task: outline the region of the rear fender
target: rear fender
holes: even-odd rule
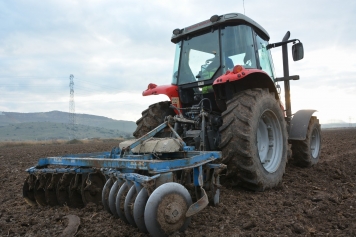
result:
[[[247,69],[242,66],[238,65],[234,67],[234,68],[232,71],[228,70],[225,74],[217,78],[213,83],[213,85],[224,84],[222,83],[237,81],[249,76],[253,74],[253,75],[262,74],[266,76],[271,80],[271,79],[268,74],[264,71],[259,69]]]
[[[156,84],[150,83],[145,91],[143,91],[142,95],[145,96],[156,95],[163,94],[168,96],[172,104],[173,105],[178,108],[181,108],[181,103],[179,98],[178,87],[177,85],[163,85],[157,86]],[[178,114],[176,110],[174,111]]]
[[[261,70],[257,69],[246,69],[241,66],[242,70],[237,73],[232,72],[228,71],[223,75],[219,77],[214,81],[213,86],[217,103],[222,112],[226,109],[226,101],[232,99],[234,94],[248,89],[261,88],[268,88],[270,93],[274,93],[275,98],[280,102],[281,109],[283,110],[282,102],[281,102],[274,82],[268,74]]]
[[[305,140],[309,123],[310,120],[313,114],[317,110],[298,110],[294,115],[292,119],[290,124],[289,135],[289,140]]]
[[[268,88],[270,92],[274,92],[276,99],[280,99],[275,85],[271,77],[267,73],[262,70],[256,69],[246,69],[241,66],[242,70],[240,72],[236,73],[228,71],[223,75],[216,79],[213,84],[214,88],[218,88],[221,85],[226,85],[230,89],[234,89],[233,93],[244,90],[248,89],[259,88]]]

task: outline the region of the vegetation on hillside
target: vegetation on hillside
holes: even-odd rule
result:
[[[125,132],[115,129],[109,129],[76,124],[73,128],[70,124],[59,123],[45,122],[30,122],[28,123],[23,123],[11,124],[6,126],[0,127],[0,141],[18,141],[31,140],[36,141],[53,140],[64,139],[62,140],[82,139],[105,138],[127,138],[131,137],[132,133]]]
[[[69,113],[65,112],[57,111],[51,111],[49,112],[27,113],[8,112],[4,112],[0,113],[0,126],[6,126],[12,124],[26,123],[35,122],[47,122],[69,124]],[[91,115],[85,114],[76,114],[76,124],[102,128],[109,129],[109,130],[113,129],[128,133],[132,133],[136,128],[136,123],[132,121],[116,120],[112,119],[102,116]]]

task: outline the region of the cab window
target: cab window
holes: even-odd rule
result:
[[[251,27],[244,25],[239,25],[235,26],[226,26],[222,31],[221,37],[222,47],[222,62],[224,70],[222,71],[226,72],[226,70],[231,70],[234,66],[239,65],[243,66],[246,68],[257,68],[256,58],[255,54],[253,37],[253,33]]]
[[[256,36],[256,40],[258,52],[259,62],[262,69],[264,71],[273,79],[274,79],[274,69],[272,59],[270,52],[266,47],[268,44],[268,42],[264,40],[260,37],[257,34]]]

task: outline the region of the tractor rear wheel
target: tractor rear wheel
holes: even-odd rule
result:
[[[268,89],[262,89],[257,88],[243,91],[235,94],[233,98],[227,102],[227,109],[222,113],[223,120],[223,124],[220,128],[221,138],[220,148],[222,149],[223,163],[227,164],[227,176],[246,188],[257,191],[262,191],[276,186],[281,182],[287,161],[288,144],[286,127],[283,112],[273,94],[269,93]]]
[[[320,126],[319,121],[315,116],[312,116],[309,123],[307,132],[306,139],[302,141],[295,140],[291,141],[292,145],[292,149],[293,163],[298,166],[303,167],[309,167],[314,165],[318,163],[319,159],[320,152],[321,146],[321,130]]]
[[[150,105],[148,109],[144,110],[142,113],[142,117],[138,120],[136,121],[137,127],[133,135],[135,138],[139,138],[149,132],[156,127],[164,122],[165,117],[170,115],[174,116],[175,114],[174,110],[170,108],[171,102],[169,101],[162,101],[164,102],[160,102]],[[165,130],[164,130],[154,136],[157,137],[167,137]]]

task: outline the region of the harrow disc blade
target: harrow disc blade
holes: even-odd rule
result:
[[[70,182],[75,175],[76,174],[63,174],[59,180],[56,189],[56,194],[58,203],[60,206],[69,205],[69,188]]]
[[[183,186],[177,183],[169,182],[162,185],[155,189],[148,199],[146,206],[144,215],[145,223],[149,233],[153,236],[168,236],[172,234],[177,231],[181,231],[182,232],[186,230],[190,222],[191,217],[186,217],[186,213],[192,203],[191,197],[187,189]]]
[[[118,218],[119,217],[116,211],[116,197],[119,190],[119,189],[123,183],[123,181],[119,179],[120,180],[115,181],[113,185],[110,190],[109,195],[108,204],[109,202],[109,207],[111,212],[114,216],[114,217]]]
[[[38,205],[42,206],[46,206],[47,204],[46,198],[45,195],[45,190],[47,181],[50,179],[51,175],[52,174],[40,174],[38,178],[35,183],[34,196],[36,201]]]
[[[81,192],[82,180],[82,176],[81,174],[77,174],[71,179],[69,187],[69,206],[76,208],[80,208],[84,207],[84,203],[83,202]]]
[[[109,178],[106,182],[103,188],[102,193],[102,203],[104,207],[104,209],[108,212],[112,214],[112,213],[109,206],[109,196],[111,188],[112,187],[114,183],[114,179],[113,178]]]
[[[141,232],[146,233],[148,232],[145,223],[144,218],[144,214],[147,201],[149,196],[147,191],[146,188],[142,188],[140,192],[138,194],[136,198],[134,203],[133,214],[135,222],[137,226]]]
[[[124,210],[125,216],[128,222],[132,225],[136,227],[136,224],[133,215],[134,207],[134,203],[137,196],[137,193],[135,185],[132,185],[132,186],[129,190],[126,196],[124,206]]]
[[[81,193],[84,205],[85,205],[90,202],[94,203],[98,205],[102,202],[102,192],[104,185],[106,181],[105,177],[102,173],[98,172],[96,173],[90,173],[85,180],[83,180],[81,188]]]
[[[59,204],[57,199],[56,190],[59,179],[61,178],[62,174],[52,174],[52,177],[48,179],[48,180],[46,184],[45,193],[46,202],[51,206],[55,206]]]
[[[124,222],[129,223],[126,218],[124,210],[125,200],[127,194],[129,190],[129,188],[126,182],[120,187],[118,194],[117,192],[116,201],[116,211],[120,219],[122,219]]]
[[[35,175],[31,174],[26,178],[26,179],[23,186],[23,196],[25,200],[28,204],[32,206],[36,206],[37,205],[36,200],[34,194],[34,188],[36,179]]]

